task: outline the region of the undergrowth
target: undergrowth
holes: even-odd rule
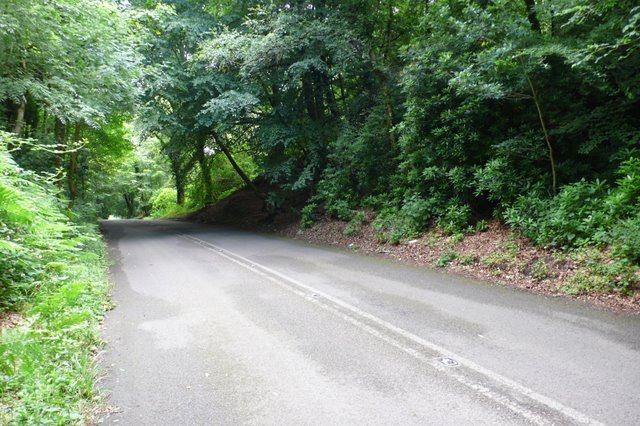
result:
[[[64,425],[85,423],[87,415],[97,396],[94,386],[95,372],[91,357],[100,345],[99,322],[107,306],[107,269],[104,245],[95,226],[74,223],[64,213],[61,201],[56,198],[53,186],[42,178],[18,168],[4,147],[0,147],[0,311],[20,312],[25,320],[15,328],[0,330],[0,425]]]
[[[604,180],[583,180],[563,185],[554,197],[536,187],[524,194],[512,196],[505,200],[489,196],[494,209],[493,216],[505,222],[510,228],[536,245],[554,253],[563,253],[575,258],[578,269],[562,289],[569,294],[613,292],[629,295],[640,287],[640,158],[632,156],[620,163],[615,173],[616,179]],[[371,197],[358,201],[340,186],[334,187],[325,183],[314,198],[314,202],[302,209],[301,221],[308,228],[317,220],[317,203],[322,202],[328,216],[347,222],[343,234],[350,236],[361,232],[363,212],[356,207],[371,208],[375,213],[371,226],[379,242],[396,244],[416,238],[434,229],[448,236],[448,243],[454,243],[466,235],[487,230],[488,221],[475,214],[468,203],[447,196],[446,191],[428,196],[407,194]],[[517,264],[518,248],[511,242],[490,255],[481,259],[481,263],[492,268],[498,276],[504,268]],[[435,264],[440,267],[463,262],[451,248],[442,252]],[[533,277],[536,281],[543,281],[549,274],[548,266],[543,262],[531,265]],[[491,182],[490,174],[479,173],[474,182],[482,182],[475,194],[480,195],[489,190],[485,186]],[[508,181],[499,187],[506,192],[517,194],[516,190],[508,191]]]

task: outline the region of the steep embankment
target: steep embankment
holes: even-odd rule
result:
[[[605,251],[591,249],[569,252],[554,251],[535,246],[499,221],[491,221],[484,231],[467,234],[447,235],[439,230],[431,230],[416,238],[395,244],[384,241],[372,222],[375,216],[373,212],[363,212],[359,221],[346,222],[326,217],[321,218],[308,228],[303,227],[290,208],[271,214],[264,207],[264,202],[250,191],[243,188],[219,203],[207,207],[187,218],[192,221],[233,226],[265,232],[276,233],[292,238],[354,250],[364,254],[392,258],[404,263],[433,268],[502,285],[517,287],[530,291],[555,297],[574,297],[599,307],[627,313],[640,314],[640,289],[632,288],[629,295],[606,290],[608,281],[618,279],[616,269],[606,268],[611,263]],[[584,290],[600,286],[600,291]]]

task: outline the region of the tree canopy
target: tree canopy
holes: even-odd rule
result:
[[[397,242],[437,225],[453,233],[479,227],[491,217],[502,220],[539,243],[562,248],[587,244],[615,245],[637,261],[640,233],[624,231],[640,228],[639,206],[640,106],[640,8],[631,0],[436,0],[420,2],[404,0],[289,1],[267,0],[135,0],[115,2],[105,0],[9,1],[0,5],[0,126],[29,141],[10,148],[19,165],[54,176],[69,207],[127,216],[150,214],[154,200],[175,195],[176,205],[191,209],[217,201],[235,188],[248,185],[265,201],[265,208],[277,210],[293,198],[307,200],[306,214],[320,207],[330,215],[348,221],[361,207],[375,210],[381,237]],[[252,182],[258,175],[278,189],[265,193]]]

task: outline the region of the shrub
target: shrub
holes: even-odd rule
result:
[[[545,244],[555,247],[568,248],[603,242],[603,237],[607,227],[612,219],[611,215],[603,207],[605,198],[609,193],[609,187],[602,181],[587,182],[584,180],[565,186],[555,198],[547,199],[534,195],[521,196],[504,214],[505,221],[519,230],[537,244]]]
[[[611,228],[610,233],[609,240],[612,247],[614,256],[628,259],[636,263],[640,263],[640,213],[634,218],[628,219],[618,222]]]
[[[459,255],[456,252],[452,251],[444,251],[439,257],[436,261],[436,266],[439,267],[445,267],[457,259],[458,259]]]
[[[314,203],[310,203],[301,209],[300,216],[301,225],[305,228],[311,227],[317,220],[317,205]]]
[[[325,207],[327,212],[331,217],[346,221],[353,219],[354,212],[349,202],[345,200],[341,199],[337,199],[327,203]]]
[[[607,244],[611,245],[615,257],[640,263],[640,217],[637,212],[640,208],[640,160],[633,157],[621,164],[617,172],[620,177],[613,188],[604,182],[597,180],[591,182],[581,181],[564,186],[555,198],[545,198],[535,194],[522,196],[504,212],[504,220],[536,243],[567,249],[591,245],[602,246]]]
[[[343,235],[351,236],[356,234],[360,232],[363,224],[366,218],[366,213],[363,211],[358,211],[354,213],[353,217],[345,227],[343,231]]]
[[[453,203],[447,207],[445,212],[442,216],[438,218],[438,223],[446,233],[451,234],[460,233],[467,229],[471,216],[471,209],[468,205]]]
[[[379,232],[380,238],[395,244],[404,239],[411,238],[424,231],[433,215],[434,209],[434,201],[430,199],[425,199],[414,195],[407,198],[401,208],[390,207],[384,208],[379,212],[373,223],[374,229]]]
[[[177,206],[176,200],[177,196],[176,189],[174,188],[164,188],[159,190],[156,195],[152,198],[151,203],[151,216],[156,217],[162,217]]]
[[[613,215],[620,216],[632,215],[638,212],[640,208],[640,159],[633,157],[621,163],[616,173],[620,177],[616,182],[617,186],[615,191],[607,198],[606,203]]]

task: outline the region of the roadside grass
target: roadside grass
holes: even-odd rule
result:
[[[13,329],[3,330],[0,338],[0,424],[14,425],[57,425],[84,424],[93,404],[97,403],[98,395],[94,388],[96,372],[92,360],[100,345],[99,324],[107,307],[108,286],[103,242],[96,236],[75,256],[74,263],[64,268],[66,276],[58,276],[63,279],[44,287],[24,311],[26,319],[24,324]]]
[[[24,320],[16,326],[0,329],[0,425],[71,425],[88,423],[89,412],[99,399],[93,383],[96,375],[93,358],[100,345],[99,324],[108,306],[107,264],[104,244],[95,225],[75,224],[63,212],[62,202],[55,197],[55,187],[39,176],[21,170],[4,150],[0,149],[0,312],[18,312]]]
[[[176,204],[168,206],[165,209],[153,212],[150,217],[153,219],[171,219],[183,217],[198,211],[202,207],[194,206],[196,207],[187,206],[183,206]]]

